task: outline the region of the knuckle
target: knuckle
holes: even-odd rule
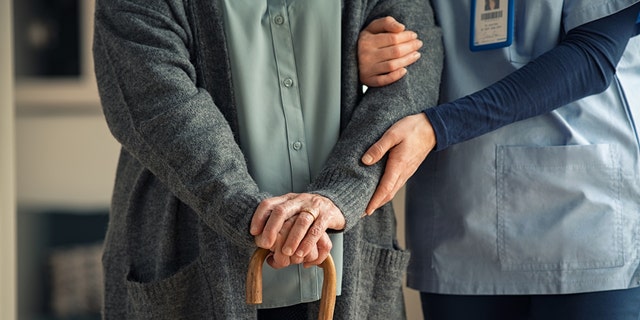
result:
[[[394,46],[390,48],[389,47],[390,54],[394,57],[399,57],[403,55],[403,51],[401,47],[399,46]]]
[[[380,62],[380,68],[386,72],[394,71],[393,70],[393,66],[391,61]]]
[[[392,48],[396,49],[398,44],[401,44],[403,41],[401,35],[402,34],[394,33],[388,33],[387,36],[387,41],[392,45],[394,45],[394,47]]]
[[[402,63],[401,59],[394,59],[392,60],[384,61],[383,66],[387,71],[392,72],[390,71],[395,71],[402,67],[403,66]]]
[[[267,198],[269,199],[264,199],[260,204],[262,205],[269,206],[275,203],[276,203],[277,200],[273,198]]]
[[[324,231],[323,228],[317,225],[315,225],[311,227],[308,232],[309,232],[309,234],[315,238],[319,237]]]
[[[391,16],[387,16],[380,19],[383,24],[388,25],[393,24],[397,21]]]
[[[300,247],[307,248],[312,248],[316,243],[311,239],[310,239],[307,238],[300,242]]]
[[[393,185],[390,183],[385,183],[379,186],[384,195],[383,199],[386,200],[389,196],[393,189]]]
[[[304,225],[308,225],[312,224],[314,220],[313,216],[310,215],[312,214],[307,213],[303,214],[302,214],[296,219],[301,222],[300,224]]]
[[[392,45],[396,43],[397,40],[396,39],[395,35],[390,33],[387,33],[380,35],[382,39],[384,42]]]
[[[369,85],[373,87],[380,87],[385,85],[386,84],[383,80],[383,77],[381,76],[377,77],[371,77],[369,81],[370,81]]]
[[[323,250],[327,252],[329,252],[333,247],[332,243],[330,242],[329,242],[324,245],[323,246]]]
[[[317,208],[322,207],[325,202],[326,201],[324,197],[316,194],[313,194],[311,198],[312,207]]]
[[[389,83],[391,83],[395,82],[401,78],[402,78],[402,75],[400,74],[398,70],[388,74],[386,78]]]
[[[389,61],[390,68],[393,70],[390,74],[397,74],[400,70],[402,68],[408,64],[404,60],[400,59],[395,60]]]
[[[329,251],[331,250],[333,246],[331,241],[319,241],[317,245],[319,251]]]
[[[289,265],[290,261],[291,260],[287,257],[282,256],[282,255],[277,254],[275,255],[274,256],[274,260],[278,266],[285,267]]]
[[[390,16],[386,16],[382,18],[381,17],[381,21],[385,23],[393,23],[395,20]]]
[[[272,216],[280,218],[284,216],[285,214],[286,207],[282,204],[277,204],[279,205],[274,206],[271,214]]]

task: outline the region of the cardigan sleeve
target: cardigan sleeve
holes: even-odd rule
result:
[[[366,16],[360,17],[357,9],[351,10],[347,6],[343,20],[343,104],[343,125],[340,137],[324,168],[308,188],[330,199],[340,208],[345,217],[347,230],[354,226],[360,219],[382,175],[384,162],[370,167],[361,163],[360,158],[371,145],[396,121],[408,115],[419,113],[426,105],[435,105],[437,101],[443,55],[440,30],[436,27],[433,14],[428,1],[378,1],[366,9]],[[392,16],[412,30],[416,31],[424,44],[421,50],[422,58],[411,66],[407,75],[400,80],[388,86],[377,88],[370,88],[361,96],[362,85],[358,83],[357,58],[357,39],[360,31],[373,20],[384,16]],[[351,99],[350,94],[359,95],[356,99]],[[353,100],[354,106],[348,105]]]
[[[155,175],[182,201],[195,210],[209,227],[241,246],[254,246],[253,239],[248,230],[252,214],[260,201],[269,196],[260,192],[248,172],[243,155],[226,120],[207,91],[196,84],[196,68],[192,62],[189,49],[193,41],[182,2],[151,0],[135,1],[106,0],[97,2],[94,42],[95,68],[104,115],[111,132],[124,148]]]

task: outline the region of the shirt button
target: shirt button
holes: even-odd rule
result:
[[[284,19],[283,16],[279,15],[278,15],[274,17],[274,23],[276,23],[278,25],[282,25],[284,23]]]
[[[293,149],[296,150],[300,150],[302,147],[302,143],[299,141],[297,141],[293,143]]]
[[[287,88],[292,86],[293,84],[293,80],[290,78],[286,78],[288,79],[284,79],[283,82],[284,86],[287,87]]]

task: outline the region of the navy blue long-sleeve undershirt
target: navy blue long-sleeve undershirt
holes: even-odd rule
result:
[[[434,129],[437,141],[436,150],[442,150],[453,144],[465,141],[514,122],[549,112],[568,103],[606,90],[614,77],[616,66],[620,60],[630,38],[637,33],[636,23],[640,9],[640,2],[615,14],[571,29],[557,46],[501,80],[482,90],[448,103],[424,110]]]

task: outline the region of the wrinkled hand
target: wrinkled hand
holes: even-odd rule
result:
[[[369,215],[386,203],[392,200],[395,195],[415,172],[428,154],[436,146],[436,137],[430,122],[424,113],[408,116],[398,121],[386,131],[382,138],[370,147],[361,159],[364,164],[369,165],[375,164],[389,151],[389,155],[384,173],[365,211]]]
[[[406,67],[418,60],[420,56],[418,49],[422,47],[423,43],[415,32],[411,31],[405,31],[405,26],[398,22],[392,17],[385,17],[373,21],[360,33],[358,41],[358,53],[359,73],[360,81],[364,84],[371,87],[380,87],[395,82],[404,76],[407,72]]]
[[[342,213],[331,200],[320,195],[304,193],[300,194],[291,193],[281,196],[268,199],[261,202],[253,216],[250,231],[255,237],[256,244],[260,247],[269,249],[274,252],[273,257],[270,261],[275,263],[275,267],[281,267],[292,264],[304,262],[306,266],[320,264],[328,255],[331,248],[331,241],[326,233],[326,229],[343,230],[346,222]]]
[[[286,267],[290,265],[304,263],[304,267],[321,264],[329,254],[332,247],[332,243],[327,233],[323,231],[322,235],[314,247],[312,245],[310,252],[303,257],[296,255],[287,255],[283,253],[282,249],[293,226],[301,215],[297,214],[291,218],[287,219],[283,225],[282,229],[278,232],[275,243],[270,249],[272,252],[267,258],[267,263],[275,269],[278,269]]]

